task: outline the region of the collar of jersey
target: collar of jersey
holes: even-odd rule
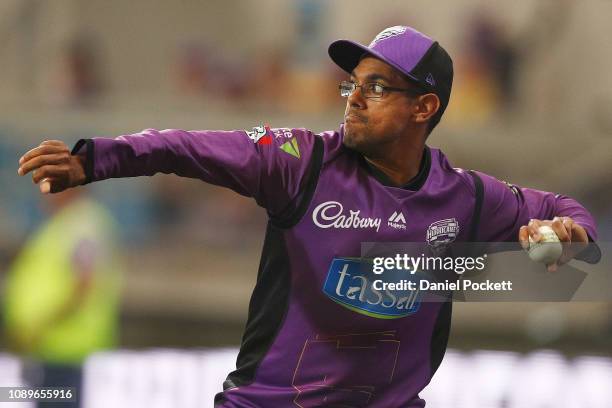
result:
[[[371,175],[375,178],[382,184],[386,186],[400,188],[412,191],[418,191],[424,184],[427,179],[431,166],[431,155],[429,147],[425,146],[423,157],[421,161],[418,174],[404,185],[400,187],[396,186],[388,177],[387,175],[362,157],[362,162],[365,163],[365,167],[369,173]]]

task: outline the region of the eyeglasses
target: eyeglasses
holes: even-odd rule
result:
[[[380,99],[388,92],[405,92],[411,94],[413,97],[421,94],[418,90],[410,89],[403,89],[384,86],[378,83],[374,82],[367,83],[360,85],[350,81],[342,81],[339,85],[340,95],[343,97],[350,97],[356,89],[360,87],[363,97],[370,99]]]

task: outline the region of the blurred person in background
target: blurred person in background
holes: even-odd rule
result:
[[[515,106],[517,97],[516,92],[516,80],[519,73],[519,54],[517,47],[507,33],[502,23],[491,13],[486,13],[478,10],[471,18],[464,35],[462,51],[457,59],[456,70],[458,79],[454,85],[453,94],[454,101],[453,108],[449,111],[448,120],[455,125],[480,124],[485,123],[500,113],[507,115]]]
[[[101,71],[102,61],[99,44],[95,37],[87,34],[79,34],[68,42],[60,58],[60,69],[58,77],[57,92],[57,98],[59,103],[67,107],[78,108],[86,108],[94,106],[98,101],[105,87],[105,85]]]
[[[549,225],[566,245],[561,257],[548,265],[549,272],[573,258],[596,263],[600,255],[583,252],[589,241],[598,239],[595,223],[589,212],[571,197],[507,184],[487,174],[454,168],[440,150],[426,146],[427,138],[440,121],[449,102],[453,78],[452,59],[437,41],[407,26],[394,26],[381,31],[368,46],[345,40],[334,41],[327,50],[333,61],[351,76],[340,84],[340,94],[347,99],[344,121],[339,130],[315,134],[307,129],[271,128],[265,124],[249,130],[223,131],[148,130],[115,138],[80,139],[71,151],[62,141],[45,141],[19,159],[18,175],[30,174],[43,193],[54,193],[83,184],[111,178],[172,173],[227,187],[254,200],[268,211],[269,218],[256,285],[252,297],[236,370],[229,374],[215,402],[221,407],[355,406],[360,407],[425,407],[419,393],[430,381],[443,359],[450,331],[452,302],[411,302],[405,294],[374,290],[359,262],[362,242],[417,242],[436,249],[453,242],[525,242],[542,239],[538,226]]]
[[[49,218],[24,245],[9,269],[6,279],[4,299],[4,326],[9,349],[23,357],[27,367],[24,380],[32,386],[47,387],[75,387],[77,396],[77,403],[46,403],[42,406],[77,407],[80,393],[83,361],[93,352],[113,348],[117,345],[120,292],[121,262],[116,248],[118,244],[115,222],[109,212],[80,189],[73,189],[60,194],[43,197],[45,207],[48,211]]]

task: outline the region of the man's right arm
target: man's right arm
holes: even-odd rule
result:
[[[148,129],[139,133],[113,138],[97,138],[79,141],[71,155],[64,143],[57,141],[47,141],[24,155],[20,161],[20,176],[32,171],[33,181],[39,185],[42,192],[58,192],[68,188],[94,181],[120,177],[150,176],[157,173],[173,173],[184,177],[197,178],[210,183],[227,187],[243,195],[252,197],[271,214],[279,214],[289,208],[299,193],[308,173],[316,136],[304,129],[265,129],[265,133],[238,131],[187,131],[174,129],[164,130]]]

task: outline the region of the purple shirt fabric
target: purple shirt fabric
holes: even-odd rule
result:
[[[452,167],[442,152],[434,148],[425,149],[430,158],[424,183],[416,190],[385,185],[370,172],[359,154],[342,146],[343,129],[316,134],[306,129],[271,129],[263,127],[256,131],[217,131],[149,130],[112,139],[94,138],[90,145],[94,161],[90,182],[110,178],[173,173],[228,187],[241,194],[253,197],[274,218],[298,206],[307,184],[316,143],[322,143],[322,162],[317,180],[303,215],[290,226],[280,227],[269,222],[257,283],[249,309],[249,318],[235,372],[231,373],[216,401],[218,407],[303,407],[336,406],[369,407],[425,407],[418,394],[429,383],[444,353],[450,322],[450,308],[443,303],[425,302],[410,310],[395,296],[362,290],[346,282],[364,281],[351,265],[353,259],[361,256],[361,242],[426,242],[432,227],[442,222],[453,227],[455,241],[467,241],[475,202],[475,183],[466,171]],[[591,239],[597,239],[594,219],[578,202],[566,196],[510,185],[483,173],[478,173],[484,184],[484,198],[478,240],[488,242],[517,241],[518,229],[532,218],[550,219],[556,216],[569,216],[586,229]],[[376,311],[381,305],[390,310],[389,316],[383,316]]]

